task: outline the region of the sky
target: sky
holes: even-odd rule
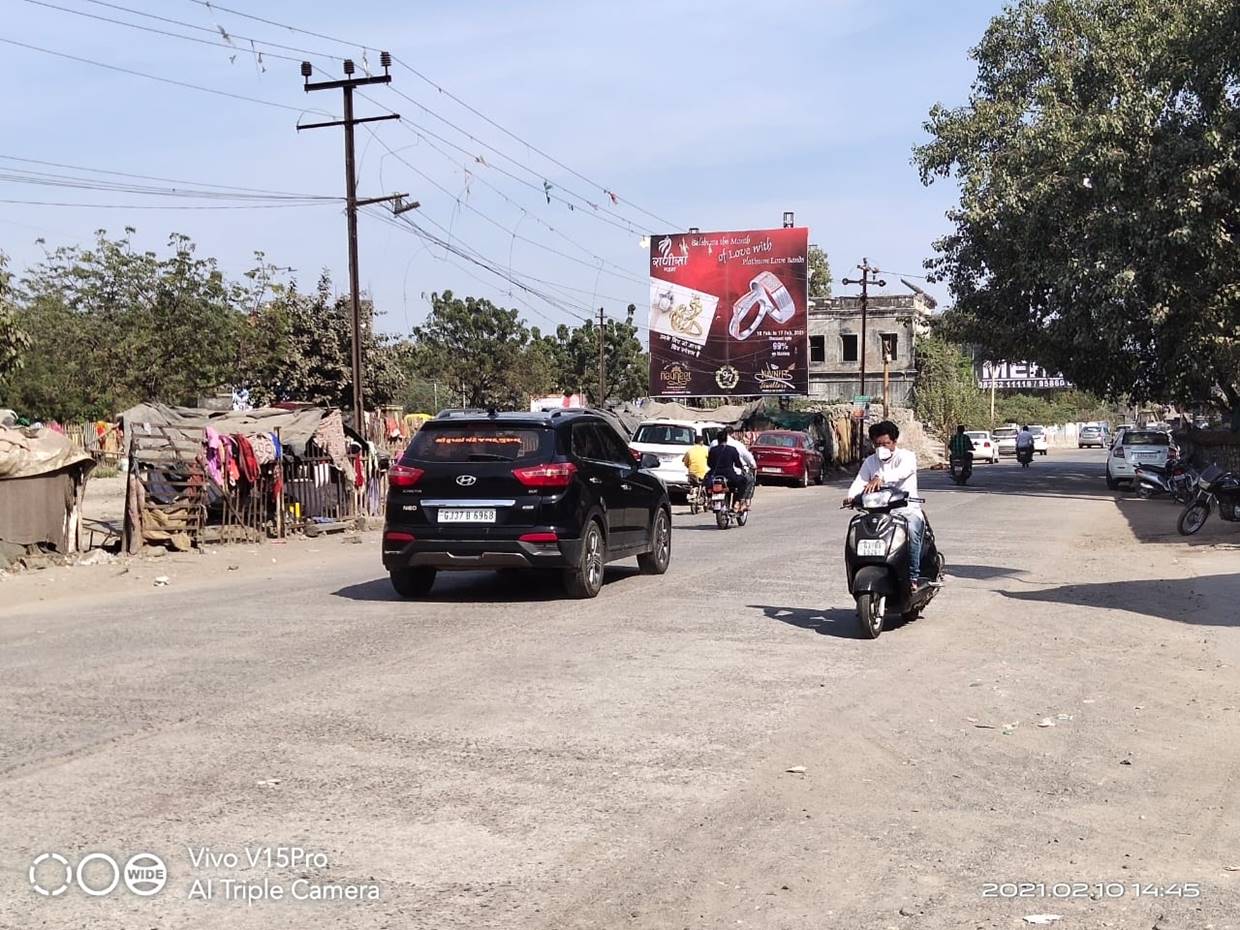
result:
[[[975,71],[967,55],[1001,5],[1000,0],[804,0],[644,2],[477,2],[449,0],[399,4],[374,0],[222,0],[225,6],[281,25],[258,22],[202,0],[5,0],[0,38],[47,51],[0,43],[0,78],[9,89],[0,142],[0,245],[19,273],[57,245],[89,244],[99,228],[118,235],[129,225],[137,247],[162,251],[171,232],[187,234],[233,278],[253,267],[257,250],[309,289],[326,268],[339,292],[348,290],[342,129],[295,130],[296,124],[340,117],[340,91],[305,93],[298,68],[305,52],[272,48],[274,42],[314,53],[315,81],[342,77],[345,56],[376,73],[380,48],[396,55],[391,84],[359,91],[356,116],[401,114],[357,129],[359,197],[405,192],[421,206],[396,220],[382,207],[369,207],[359,221],[360,281],[383,312],[378,327],[399,335],[426,319],[430,293],[450,290],[517,308],[531,325],[575,324],[600,305],[615,319],[633,302],[643,324],[648,305],[647,254],[640,237],[700,227],[703,231],[777,228],[788,210],[829,255],[837,294],[863,257],[884,270],[888,293],[906,292],[899,276],[921,275],[957,193],[949,181],[923,187],[910,159],[931,105],[964,103]],[[323,200],[189,199],[133,192],[29,184],[34,171],[159,188],[242,187]],[[54,52],[219,91],[210,93],[47,54]],[[89,18],[84,13],[201,39],[195,42]],[[191,184],[125,178],[96,171],[125,172]],[[948,305],[945,288],[911,277]]]

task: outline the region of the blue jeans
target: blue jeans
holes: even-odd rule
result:
[[[903,513],[907,523],[908,530],[910,561],[910,576],[915,579],[921,574],[921,558],[923,546],[925,529],[925,521],[924,516],[920,509],[906,508]]]

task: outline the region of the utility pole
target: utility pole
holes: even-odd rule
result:
[[[600,306],[599,311],[598,364],[598,376],[599,406],[602,407],[605,401],[606,393],[606,371],[605,348],[605,327],[604,308]]]
[[[860,395],[866,396],[866,385],[867,329],[868,287],[872,284],[879,287],[885,287],[886,281],[878,278],[879,269],[869,264],[867,258],[863,258],[863,262],[859,267],[862,273],[859,279],[843,278],[841,283],[846,286],[859,284],[862,290],[861,297],[862,328],[861,335],[861,345],[859,354],[860,362]]]
[[[889,369],[890,357],[885,344],[883,347],[883,415],[884,419],[888,419],[889,397]]]
[[[401,118],[395,113],[363,118],[353,118],[353,89],[359,86],[390,83],[391,55],[386,51],[381,53],[380,60],[385,74],[358,78],[352,77],[355,70],[354,61],[347,59],[342,63],[346,79],[336,81],[310,82],[313,66],[304,60],[301,64],[301,73],[305,81],[304,88],[306,92],[341,89],[343,93],[343,120],[297,125],[297,130],[343,126],[345,140],[346,203],[351,311],[351,360],[354,426],[358,433],[364,435],[364,394],[359,272],[358,268],[357,207],[399,199],[405,195],[395,195],[359,200],[357,196],[357,182],[355,169],[354,126],[359,124]]]

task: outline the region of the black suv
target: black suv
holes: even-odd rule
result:
[[[644,470],[658,466],[657,457],[646,455],[637,463],[621,436],[603,416],[588,410],[566,410],[547,413],[445,412],[422,426],[397,464],[390,471],[382,559],[397,592],[406,598],[428,594],[439,570],[550,568],[562,570],[566,590],[574,597],[594,597],[601,590],[605,562],[635,556],[643,573],[663,574],[671,557],[671,513],[667,490],[656,476]]]

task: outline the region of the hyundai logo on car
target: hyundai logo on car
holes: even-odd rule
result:
[[[477,479],[472,475],[461,475],[456,478],[456,483],[462,486],[471,486],[475,484]]]

